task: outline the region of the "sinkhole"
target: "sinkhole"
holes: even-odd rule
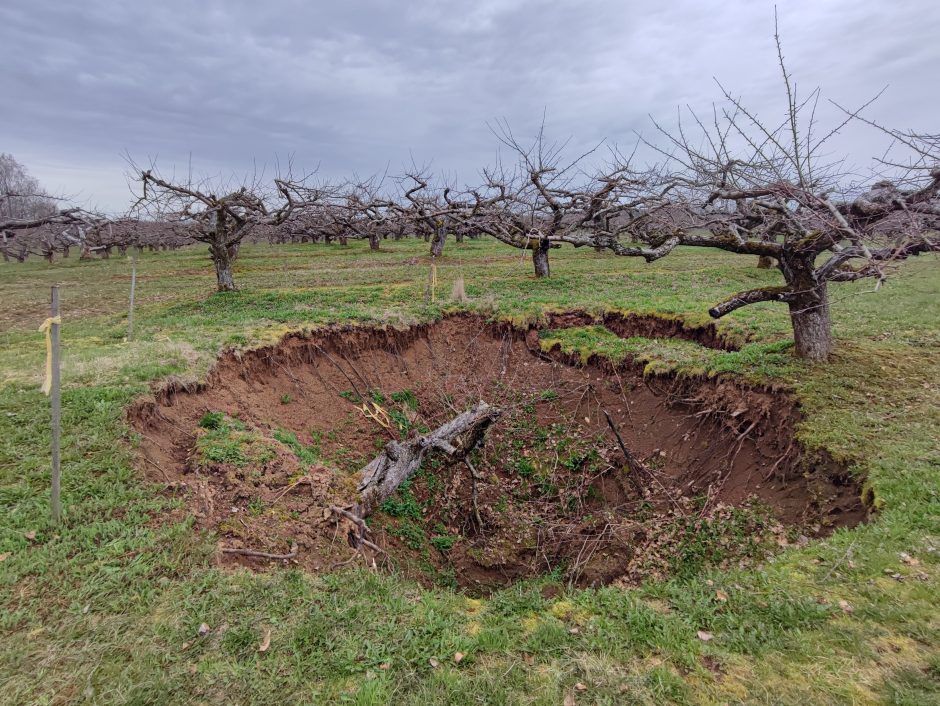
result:
[[[473,315],[456,315],[407,329],[338,326],[311,334],[290,334],[275,346],[223,354],[205,382],[194,386],[168,379],[131,407],[127,416],[140,435],[140,472],[182,498],[197,527],[215,533],[221,562],[265,571],[286,564],[322,573],[359,563],[380,571],[398,571],[422,581],[482,593],[523,578],[547,576],[567,585],[633,584],[645,580],[758,563],[791,543],[802,543],[866,519],[859,480],[823,452],[807,452],[794,437],[800,413],[794,399],[782,391],[726,380],[645,375],[631,361],[616,365],[596,355],[586,361],[540,345],[541,328],[489,322]],[[355,508],[363,468],[390,448],[409,448],[482,401],[501,410],[483,436],[455,457],[431,447],[412,475],[368,514],[366,535],[332,508]],[[679,336],[713,348],[734,348],[711,329],[697,330],[672,320],[611,315],[598,320],[579,312],[549,316],[547,327],[601,324],[620,336]]]

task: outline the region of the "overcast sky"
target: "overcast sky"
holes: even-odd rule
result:
[[[637,130],[650,134],[648,114],[670,123],[679,104],[707,111],[720,96],[715,77],[763,115],[779,119],[783,105],[773,34],[773,3],[768,0],[544,0],[405,1],[206,0],[114,1],[2,0],[0,14],[0,152],[11,152],[52,192],[75,195],[82,204],[120,212],[129,204],[124,153],[143,163],[155,158],[164,173],[191,163],[200,173],[238,173],[292,154],[297,164],[329,176],[399,171],[413,160],[471,182],[496,153],[496,141],[486,125],[504,117],[521,136],[531,134],[546,110],[548,132],[579,147],[605,139],[628,147]],[[895,127],[940,131],[940,0],[780,0],[781,29],[788,65],[802,89],[821,85],[825,96],[846,104],[859,104],[886,85],[890,88],[869,114]],[[862,163],[878,145],[870,130],[851,130],[836,145]]]

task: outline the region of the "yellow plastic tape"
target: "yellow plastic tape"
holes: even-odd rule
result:
[[[437,268],[435,263],[431,263],[431,301],[433,304],[436,300],[436,287],[438,283],[437,272]]]
[[[45,378],[41,389],[43,393],[48,396],[51,392],[52,376],[52,349],[51,328],[53,324],[62,325],[61,315],[47,318],[38,329],[41,332],[45,332],[46,348],[46,354]]]

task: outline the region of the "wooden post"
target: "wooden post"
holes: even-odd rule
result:
[[[134,246],[131,259],[132,266],[129,305],[127,342],[133,341],[134,323],[134,309],[135,299],[136,277],[136,271],[137,259],[139,247]]]
[[[51,503],[53,522],[60,523],[62,512],[60,495],[61,491],[60,452],[61,420],[60,350],[60,324],[52,323],[50,327],[51,349],[51,415],[52,437],[51,459],[52,463],[51,474]],[[50,315],[54,318],[59,316],[59,286],[51,286],[51,306]]]

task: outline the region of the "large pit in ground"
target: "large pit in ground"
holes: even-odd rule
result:
[[[224,353],[204,384],[187,386],[170,380],[132,407],[128,417],[141,435],[141,471],[183,497],[198,526],[218,533],[221,561],[259,567],[295,562],[312,571],[328,571],[352,558],[392,566],[421,580],[483,591],[521,578],[549,574],[578,586],[623,582],[756,562],[791,542],[802,542],[865,519],[858,481],[822,453],[806,453],[793,436],[800,412],[784,392],[709,379],[645,378],[634,364],[613,365],[597,356],[585,362],[539,347],[539,329],[487,323],[481,318],[461,315],[409,329],[337,328],[310,335],[289,335],[278,345],[241,353]],[[360,469],[391,439],[407,439],[438,426],[483,399],[506,410],[471,457],[477,480],[467,466],[430,454],[417,474],[368,519],[376,542],[388,555],[355,555],[327,507],[353,501]],[[711,348],[731,347],[711,330],[700,332],[669,322],[613,316],[599,322],[619,335],[669,335],[695,339]],[[609,412],[627,447],[645,466],[644,474],[628,471],[622,451],[604,416]],[[582,314],[555,316],[551,326],[590,324]],[[279,560],[229,550],[290,556]]]

